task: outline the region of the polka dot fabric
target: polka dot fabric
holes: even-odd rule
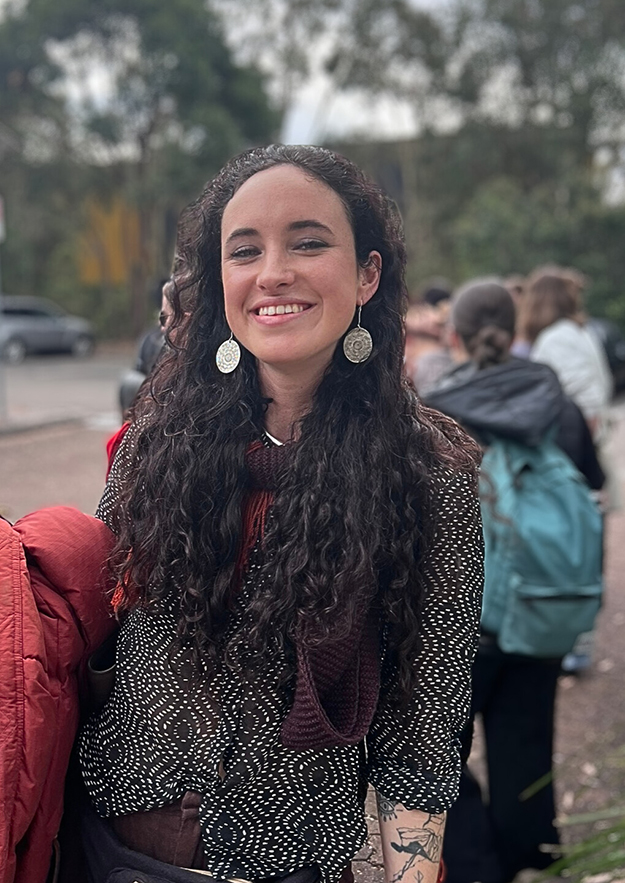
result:
[[[292,688],[284,685],[287,661],[276,652],[274,666],[255,679],[237,669],[237,662],[245,653],[246,608],[250,593],[258,589],[259,549],[253,551],[244,587],[238,598],[228,637],[234,663],[213,679],[208,689],[169,648],[176,628],[173,607],[154,613],[136,609],[124,620],[118,643],[115,688],[103,710],[89,720],[81,733],[79,749],[84,781],[97,812],[106,817],[161,807],[182,797],[187,790],[201,792],[200,820],[207,865],[215,876],[254,879],[284,874],[314,863],[319,866],[324,881],[335,881],[366,839],[367,829],[358,785],[364,775],[382,794],[415,809],[436,812],[447,810],[457,796],[460,762],[455,736],[468,714],[471,662],[476,648],[482,578],[481,528],[474,477],[450,473],[437,484],[440,528],[427,560],[428,588],[424,612],[422,651],[415,663],[421,675],[409,708],[399,713],[386,699],[395,675],[387,667],[378,709],[368,735],[366,757],[360,746],[294,751],[280,745],[280,728],[292,701]],[[111,515],[117,490],[132,456],[132,432],[119,451],[97,515],[114,529]]]
[[[423,612],[421,650],[415,662],[419,681],[410,705],[404,712],[396,710],[384,698],[392,682],[393,672],[389,673],[377,712],[367,737],[370,758],[369,781],[381,794],[400,802],[407,808],[435,812],[448,807],[456,800],[460,771],[460,762],[456,737],[465,722],[470,701],[470,672],[477,645],[483,583],[483,544],[480,513],[475,477],[460,472],[443,476],[437,494],[439,517],[438,528],[432,548],[424,563],[427,586]]]

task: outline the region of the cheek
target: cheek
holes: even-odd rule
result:
[[[228,322],[235,321],[244,298],[244,287],[241,275],[224,268],[222,271],[222,283],[224,294],[224,305],[226,316]]]

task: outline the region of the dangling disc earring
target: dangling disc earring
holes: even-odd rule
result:
[[[343,341],[343,350],[346,357],[351,363],[361,363],[367,360],[371,354],[373,347],[373,342],[370,333],[360,325],[362,306],[358,305],[358,314],[357,327],[348,332]]]
[[[237,367],[241,358],[241,351],[238,343],[233,337],[233,333],[231,332],[230,338],[222,343],[219,347],[216,354],[216,364],[219,371],[225,374],[233,372]]]

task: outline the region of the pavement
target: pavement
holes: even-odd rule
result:
[[[65,356],[33,357],[18,366],[5,366],[6,395],[8,418],[0,427],[0,513],[12,521],[39,507],[58,504],[72,505],[86,512],[93,512],[101,495],[106,471],[106,441],[120,424],[117,389],[121,375],[133,363],[134,345],[125,344],[104,346],[93,358],[83,360]]]
[[[133,347],[106,348],[89,360],[37,358],[6,370],[11,433],[0,434],[0,513],[11,520],[43,506],[65,504],[93,513],[103,490],[106,467],[105,443],[120,423],[116,397],[119,377],[133,362]],[[559,688],[554,759],[559,812],[564,842],[574,842],[589,833],[593,826],[570,824],[571,815],[625,805],[625,555],[625,511],[611,514],[607,521],[605,603],[598,622],[594,663],[590,672],[582,677],[562,677]],[[383,876],[374,803],[370,797],[367,804],[370,838],[353,865],[358,883],[382,883]],[[625,494],[625,401],[613,407],[613,429],[610,447],[617,475]],[[478,734],[470,762],[479,777],[484,778],[483,742]]]
[[[581,677],[569,676],[560,678],[556,719],[555,772],[559,811],[564,842],[572,842],[590,833],[592,828],[582,825],[568,826],[569,818],[577,814],[601,810],[608,807],[625,807],[625,510],[608,514],[606,521],[605,588],[604,604],[599,616],[591,671]],[[625,401],[621,401],[613,410],[613,425],[609,447],[610,457],[623,499],[625,499]],[[597,822],[594,830],[600,830],[604,823]]]
[[[6,419],[0,423],[0,433],[4,434],[72,421],[96,420],[108,426],[119,419],[117,388],[120,376],[134,361],[135,346],[131,343],[111,344],[100,346],[95,356],[81,359],[66,355],[32,356],[19,365],[0,365],[0,402],[6,398]]]

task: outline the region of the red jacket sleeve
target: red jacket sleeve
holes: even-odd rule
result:
[[[6,521],[0,524],[0,883],[44,883],[62,812],[64,779],[79,718],[77,673],[82,663],[115,627],[107,597],[112,583],[106,564],[115,537],[101,521],[64,506],[31,513],[11,528]]]

